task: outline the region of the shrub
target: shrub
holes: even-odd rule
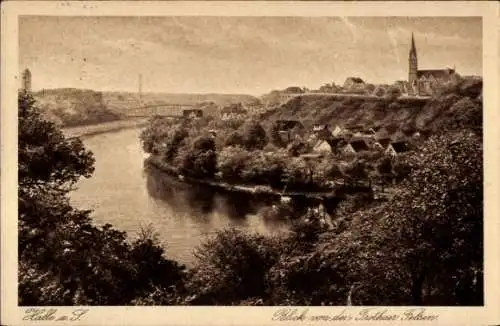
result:
[[[255,234],[249,234],[233,229],[227,229],[218,232],[214,237],[204,242],[200,247],[195,250],[197,261],[193,278],[190,285],[193,296],[189,299],[192,304],[235,304],[243,300],[256,297],[264,298],[266,294],[266,288],[265,275],[272,265],[277,261],[279,254],[279,240]]]

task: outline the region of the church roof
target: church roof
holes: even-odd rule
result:
[[[393,148],[396,153],[400,153],[408,151],[408,147],[406,142],[402,141],[397,141],[399,142],[395,142],[391,143],[392,148]]]
[[[423,77],[428,78],[432,77],[437,78],[446,78],[455,73],[455,69],[433,69],[429,70],[418,70],[417,73],[417,77],[419,78]]]
[[[353,141],[352,141],[349,143],[356,152],[362,151],[365,150],[369,150],[369,147],[363,139],[357,139]]]

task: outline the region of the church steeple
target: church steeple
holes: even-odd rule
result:
[[[416,87],[417,80],[418,76],[417,77],[418,71],[418,65],[417,54],[414,37],[413,33],[412,32],[411,41],[411,46],[409,54],[409,76],[408,80],[410,85],[410,89]]]
[[[412,31],[411,42],[410,57],[413,55],[416,59],[417,56],[415,43],[414,39],[414,35]]]

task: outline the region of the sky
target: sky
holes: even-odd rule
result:
[[[203,17],[199,16],[165,17],[98,17],[20,16],[19,21],[19,57],[20,71],[28,67],[32,73],[33,90],[68,87],[110,91],[137,91],[139,77],[142,73],[142,92],[193,93],[241,93],[259,95],[290,86],[302,86],[315,89],[326,83],[342,84],[348,76],[357,76],[371,83],[390,83],[408,78],[408,55],[412,31],[414,33],[420,69],[441,69],[455,66],[460,75],[482,75],[482,18],[466,17],[245,17]]]

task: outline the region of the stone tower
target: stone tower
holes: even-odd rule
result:
[[[409,78],[408,80],[410,85],[410,89],[416,87],[418,66],[417,55],[413,33],[412,32],[411,44],[411,48],[409,54]]]
[[[23,72],[22,77],[22,89],[27,92],[31,92],[31,73],[29,69],[25,69]]]

